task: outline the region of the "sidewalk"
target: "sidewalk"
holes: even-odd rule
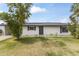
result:
[[[13,37],[11,36],[0,36],[0,41]]]

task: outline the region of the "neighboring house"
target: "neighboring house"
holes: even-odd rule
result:
[[[67,29],[67,25],[69,24],[65,23],[56,23],[48,22],[44,22],[42,23],[26,23],[23,28],[23,32],[22,35],[69,35],[70,34]],[[11,34],[6,24],[0,24],[0,35],[10,35]]]

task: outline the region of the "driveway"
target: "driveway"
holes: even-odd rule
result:
[[[11,36],[0,36],[0,41],[13,37]]]

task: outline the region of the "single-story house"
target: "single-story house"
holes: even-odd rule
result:
[[[32,22],[34,23],[28,23],[24,24],[23,28],[23,32],[22,35],[55,35],[53,34],[58,35],[69,35],[70,34],[67,28],[67,25],[69,24],[65,23],[59,23],[55,22],[57,23],[53,22],[44,22],[40,23],[42,22],[36,23]],[[10,35],[11,34],[8,28],[7,29],[7,25],[2,23],[1,25],[0,23],[0,35]]]

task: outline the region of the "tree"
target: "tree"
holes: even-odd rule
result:
[[[18,39],[20,39],[20,37],[22,33],[23,26],[25,22],[26,21],[24,20],[29,18],[31,14],[30,11],[29,11],[32,4],[30,3],[9,3],[8,5],[7,3],[8,9],[9,7],[8,12],[4,13],[6,12],[0,13],[0,18],[5,21],[6,21],[8,27],[9,27],[11,34],[17,38]]]
[[[77,29],[76,31],[77,26],[77,22],[76,21],[74,16],[73,18],[72,14],[70,17],[71,23],[67,24],[69,25],[68,28],[71,33],[72,36],[73,34],[74,38],[76,38],[76,33]]]
[[[68,27],[70,32],[72,33],[70,34],[74,36],[74,37],[79,39],[79,19],[78,21],[79,13],[79,4],[78,3],[74,3],[72,6],[71,10],[72,14],[70,17],[70,21],[72,22],[70,22]]]

